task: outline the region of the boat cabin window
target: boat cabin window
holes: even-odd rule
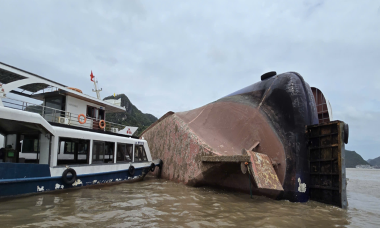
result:
[[[105,120],[105,111],[101,109],[98,110],[99,114],[99,120]]]
[[[135,148],[134,162],[146,161],[148,160],[146,154],[145,150],[143,145],[136,145]]]
[[[58,117],[63,116],[65,116],[65,109],[66,101],[66,97],[61,95],[57,95],[59,96],[46,97],[45,100],[44,116],[44,118],[48,121],[53,122],[57,122]]]
[[[117,146],[117,162],[132,162],[133,150],[133,145],[131,144],[126,144],[118,143]]]
[[[104,157],[104,142],[100,141],[93,141],[92,156],[92,163],[103,163]]]
[[[98,109],[94,107],[90,106],[87,106],[87,117],[89,117],[93,119],[97,119],[98,117]]]
[[[104,120],[105,115],[105,111],[103,109],[99,109],[95,107],[89,106],[87,106],[87,117],[89,117],[95,120]]]
[[[105,115],[105,111],[101,109],[95,108],[97,107],[87,106],[87,117],[91,119],[92,123],[92,129],[100,130],[99,124],[100,120],[104,120]]]
[[[92,161],[93,165],[95,163],[113,163],[114,151],[114,147],[115,143],[113,142],[93,141]]]
[[[39,135],[24,135],[22,141],[22,153],[35,153],[39,152]]]
[[[71,138],[65,138],[61,137],[60,139],[59,137],[59,151],[58,156],[57,165],[61,165],[82,164],[88,164],[90,140],[77,139]]]
[[[39,135],[37,134],[35,135],[22,135],[20,136],[22,149],[21,148],[21,153],[19,153],[19,162],[22,163],[38,163],[38,153],[40,152],[39,145]]]
[[[105,142],[105,155],[104,162],[107,163],[114,163],[114,155],[115,143],[113,142]]]

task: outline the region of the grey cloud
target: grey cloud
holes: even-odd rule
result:
[[[258,81],[262,73],[272,70],[279,72],[298,71],[310,85],[320,88],[329,98],[334,110],[334,117],[348,122],[351,127],[351,138],[347,148],[356,150],[367,159],[379,156],[380,139],[376,136],[376,118],[380,111],[380,70],[378,62],[380,58],[380,38],[379,5],[376,1],[285,1],[124,1],[0,1],[0,61],[47,77],[67,85],[79,87],[87,94],[91,94],[92,85],[89,79],[90,70],[94,72],[103,90],[102,96],[124,92],[142,111],[151,113],[159,117],[169,111],[182,111],[196,108]]]
[[[96,56],[97,59],[111,66],[116,64],[118,62],[116,58],[112,57],[102,56]]]

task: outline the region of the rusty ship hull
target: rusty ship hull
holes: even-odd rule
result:
[[[307,140],[304,129],[308,125],[318,124],[318,116],[315,102],[311,88],[298,73],[290,72],[277,75],[273,75],[256,83],[199,108],[183,112],[169,112],[143,132],[142,136],[151,146],[150,150],[153,158],[162,158],[163,162],[160,177],[193,186],[213,186],[245,192],[251,191],[256,195],[262,195],[276,199],[285,199],[294,202],[305,202],[309,200],[309,188],[303,186],[309,183],[310,171],[308,163]],[[254,159],[258,160],[255,165]]]

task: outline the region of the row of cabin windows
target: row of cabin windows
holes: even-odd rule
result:
[[[59,143],[59,151],[58,156],[57,165],[82,164],[89,164],[89,150],[91,141],[89,140],[66,138],[60,138]],[[114,156],[115,142],[95,141],[94,139],[92,149],[92,156],[91,160],[92,164],[105,163],[114,163]],[[116,162],[132,162],[133,152],[133,145],[131,144],[117,143],[116,152]],[[144,161],[148,161],[144,147],[141,145],[135,145],[134,161],[137,162]]]

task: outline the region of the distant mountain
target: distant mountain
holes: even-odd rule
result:
[[[114,96],[110,96],[106,97],[102,100],[111,99],[117,99],[121,98],[121,106],[126,108],[126,112],[111,113],[107,113],[106,116],[107,121],[129,126],[138,127],[138,129],[134,134],[135,136],[139,136],[144,130],[157,120],[157,118],[151,114],[146,113],[143,113],[134,105],[132,103],[129,99],[125,94],[121,94]]]
[[[380,156],[374,159],[368,159],[367,162],[372,166],[380,167]]]
[[[354,151],[346,150],[345,152],[346,168],[356,168],[356,165],[369,165],[359,154]]]

